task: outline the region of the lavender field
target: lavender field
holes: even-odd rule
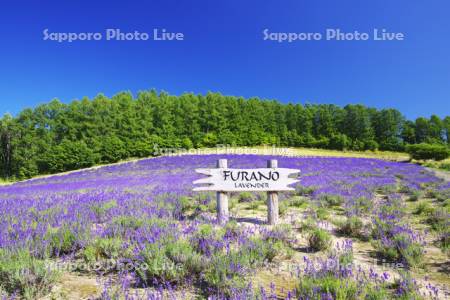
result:
[[[102,167],[27,181],[0,187],[0,295],[5,299],[298,299],[447,299],[449,290],[449,239],[450,184],[419,165],[362,158],[302,157],[276,157],[249,155],[205,155],[162,157]],[[216,222],[214,193],[194,193],[192,182],[202,176],[193,172],[197,168],[215,167],[217,158],[228,158],[229,168],[263,168],[270,157],[278,159],[280,167],[301,169],[300,180],[295,192],[280,194],[280,224],[275,226],[264,225],[266,215],[265,194],[244,192],[231,195],[230,206],[232,220],[223,227]]]

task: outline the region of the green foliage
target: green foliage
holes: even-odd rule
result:
[[[243,255],[234,251],[226,255],[222,254],[213,256],[209,265],[205,272],[204,277],[205,283],[209,286],[228,296],[232,296],[234,289],[244,288],[247,284],[241,273],[237,269],[232,267],[237,265],[246,266],[248,259]]]
[[[120,238],[114,237],[112,238],[98,238],[91,244],[87,246],[83,251],[83,258],[86,260],[84,261],[92,263],[101,259],[117,259],[122,251],[122,246],[123,242]]]
[[[328,208],[320,207],[315,210],[315,214],[316,213],[318,219],[322,220],[326,220],[328,217],[330,213]]]
[[[297,298],[302,299],[321,300],[325,299],[348,300],[356,300],[360,299],[371,300],[387,300],[392,298],[392,294],[388,289],[388,285],[380,282],[363,281],[356,277],[349,276],[344,272],[331,269],[327,269],[322,267],[305,273],[300,279],[297,288]],[[353,251],[346,251],[337,256],[339,265],[342,269],[350,267],[353,263]]]
[[[343,197],[339,195],[338,195],[325,194],[321,195],[319,199],[322,205],[329,207],[339,206],[344,203],[344,199]]]
[[[387,300],[392,298],[392,296],[384,286],[378,287],[374,287],[369,285],[368,287],[367,285],[364,291],[365,295],[365,300]]]
[[[6,114],[0,121],[0,175],[4,178],[25,178],[44,173],[52,173],[88,167],[98,163],[109,163],[132,157],[142,157],[166,154],[177,150],[205,147],[214,147],[218,144],[241,146],[253,146],[265,144],[276,144],[280,146],[315,147],[342,150],[403,150],[405,144],[424,143],[448,144],[450,127],[448,117],[443,120],[434,115],[429,119],[419,118],[414,122],[405,120],[401,113],[393,109],[378,110],[360,105],[348,105],[343,108],[333,105],[319,105],[283,104],[279,102],[262,100],[257,98],[245,99],[213,93],[205,95],[184,94],[178,97],[152,91],[144,91],[134,97],[129,93],[120,93],[110,98],[100,95],[91,100],[86,98],[66,104],[55,100],[32,109],[26,109],[14,117]],[[432,146],[432,158],[441,159],[445,151]]]
[[[72,229],[64,225],[59,228],[50,228],[47,232],[47,238],[50,242],[50,254],[58,256],[63,254],[67,254],[75,250],[77,240],[77,236],[75,234]]]
[[[329,249],[331,246],[331,234],[327,231],[323,229],[319,228],[314,228],[310,233],[308,237],[308,242],[309,248],[315,251],[321,251]]]
[[[232,197],[229,202],[229,209],[232,210],[237,207],[239,200],[236,198]]]
[[[202,260],[200,254],[196,253],[192,245],[186,240],[182,239],[168,244],[165,248],[166,254],[170,260],[175,263],[179,272],[184,275],[189,273],[190,274],[199,274],[202,269]]]
[[[254,200],[256,201],[253,201],[248,204],[248,208],[252,210],[254,210],[258,209],[258,208],[262,203],[262,202],[258,200]]]
[[[450,229],[448,226],[445,231],[442,233],[441,234],[438,241],[438,245],[441,249],[442,251],[448,255],[450,255]]]
[[[250,238],[236,254],[240,255],[243,262],[242,266],[259,266],[265,261],[271,262],[276,255],[277,255],[283,244],[282,241],[269,242],[269,243],[262,239],[257,237]]]
[[[393,193],[397,191],[398,187],[395,185],[383,185],[377,189],[377,191],[384,195],[388,195]]]
[[[373,205],[372,201],[368,198],[361,196],[363,197],[358,197],[355,201],[355,202],[352,208],[358,216],[359,215],[369,212],[370,209]]]
[[[450,171],[450,162],[442,161],[427,161],[420,164],[424,165],[423,166],[431,168],[439,169],[447,171]]]
[[[363,223],[359,217],[355,216],[351,216],[351,217],[346,218],[346,220],[340,224],[339,225],[339,232],[350,237],[354,237],[357,238],[362,236],[363,224]]]
[[[240,232],[240,228],[238,225],[237,221],[233,220],[231,220],[226,223],[224,227],[225,235],[229,236],[236,237],[238,236]]]
[[[6,250],[0,249],[0,293],[2,290],[11,295],[14,294],[19,295],[26,299],[37,299],[47,294],[58,278],[59,274],[47,265],[45,261],[33,258],[27,250],[20,250],[17,252],[10,252]]]
[[[190,138],[186,137],[185,136],[182,140],[182,145],[183,149],[184,149],[188,150],[193,148],[194,146],[194,145]]]
[[[299,196],[295,196],[289,199],[288,198],[288,202],[289,206],[294,207],[300,208],[309,206],[308,205],[308,203],[307,198]]]
[[[184,214],[188,211],[194,208],[194,202],[192,198],[186,196],[182,196],[178,198],[178,202],[181,208],[181,213]]]
[[[82,257],[86,263],[95,263],[99,258],[99,256],[96,248],[92,245],[88,245],[83,249],[82,253]]]
[[[281,241],[283,244],[288,245],[292,242],[294,238],[293,229],[291,225],[289,224],[281,224],[274,226],[269,235],[268,236],[268,240],[274,242]]]
[[[442,163],[437,167],[443,170],[450,171],[450,163]]]
[[[442,210],[434,208],[435,209],[432,209],[428,210],[428,215],[426,221],[431,227],[432,229],[436,231],[441,232],[446,229],[449,225],[450,220],[449,215],[449,213],[444,210]]]
[[[188,241],[181,239],[163,243],[150,243],[140,252],[140,256],[143,260],[139,262],[145,267],[137,268],[136,271],[137,276],[145,283],[153,283],[153,279],[161,280],[165,282],[182,283],[186,280],[188,274],[193,275],[199,273],[202,268],[202,263],[200,255],[193,248]]]
[[[296,194],[299,196],[309,196],[313,193],[316,188],[311,186],[307,187],[299,185],[297,185],[296,188]]]
[[[212,287],[221,293],[229,297],[233,295],[237,290],[247,287],[248,281],[243,275],[251,268],[261,266],[264,261],[271,261],[284,246],[281,242],[270,243],[256,237],[249,239],[239,250],[233,250],[226,253],[217,253],[213,255],[204,273],[204,279],[208,286]]]
[[[63,140],[60,144],[49,148],[47,152],[43,154],[41,161],[39,162],[41,170],[53,173],[79,169],[93,166],[98,160],[98,155],[82,141],[75,141]]]
[[[339,262],[340,265],[345,267],[350,266],[353,262],[354,258],[353,253],[353,251],[346,251],[338,256]]]
[[[168,258],[162,246],[156,243],[152,244],[147,244],[145,248],[141,251],[140,255],[144,264],[145,264],[145,268],[138,268],[136,272],[139,278],[144,282],[150,282],[154,279],[160,279],[166,281],[177,281],[183,278],[184,274],[178,273],[176,264]]]
[[[403,147],[402,140],[402,130],[404,130],[404,126],[401,125],[405,122],[404,117],[397,110],[391,109],[384,109],[380,111],[375,113],[374,120],[375,137],[381,148],[385,150],[397,151],[401,151]]]
[[[310,216],[309,216],[305,219],[307,220],[301,220],[298,225],[299,226],[299,230],[302,231],[308,232],[311,231],[317,226],[315,220]]]
[[[358,299],[358,288],[356,282],[343,278],[334,277],[332,274],[326,276],[317,278],[313,277],[302,277],[299,284],[298,289],[298,293],[299,299],[311,299],[320,300],[325,295],[329,295],[332,297],[329,299],[344,300],[354,300]]]
[[[411,192],[408,198],[408,201],[418,201],[422,195],[422,192],[419,190],[415,190]]]
[[[409,267],[417,267],[421,266],[423,258],[424,251],[423,246],[416,242],[409,241],[410,237],[405,235],[396,235],[394,238],[394,242],[396,245],[401,257],[404,259]],[[404,248],[403,245],[408,245]]]
[[[406,148],[407,152],[410,154],[412,159],[421,160],[425,160],[432,159],[438,161],[446,159],[450,156],[450,150],[448,146],[437,144],[430,144],[423,143],[419,144],[409,145]]]
[[[404,216],[406,213],[406,207],[401,199],[402,198],[393,198],[392,200],[391,198],[389,205],[384,205],[380,207],[380,209],[381,213],[385,216],[391,215]]]
[[[436,191],[435,197],[438,201],[443,202],[448,201],[450,198],[450,189],[444,189],[446,190],[442,190]]]
[[[107,163],[116,162],[128,156],[126,145],[119,137],[115,136],[107,136],[102,138],[102,144],[100,152],[101,162]]]
[[[393,286],[392,286],[395,290],[396,299],[403,300],[420,300],[424,299],[422,295],[420,295],[418,287],[416,281],[412,278],[410,273],[403,270],[400,274],[400,278],[395,279]]]
[[[136,157],[140,158],[144,157],[153,156],[155,151],[154,147],[154,143],[151,137],[145,140],[136,140],[133,144],[126,146],[128,147],[129,155],[132,157]]]
[[[378,253],[381,257],[393,262],[399,262],[404,263],[406,267],[421,267],[424,253],[423,247],[420,243],[413,241],[411,237],[406,234],[400,233],[402,234],[395,234],[392,238],[392,244],[386,244],[379,240],[374,241],[373,244]]]
[[[250,192],[242,192],[238,194],[238,199],[240,203],[245,202],[250,202],[256,200],[256,198],[254,194]]]
[[[430,204],[429,202],[422,201],[417,204],[413,213],[417,215],[428,215],[433,212],[434,209],[433,208]]]
[[[281,216],[285,216],[288,210],[289,206],[289,202],[287,201],[281,201],[279,204],[279,215]]]
[[[341,150],[346,150],[350,148],[351,146],[351,142],[348,137],[344,134],[336,134],[332,136],[329,142],[329,147],[330,149]]]
[[[446,198],[446,199],[442,201],[442,206],[448,210],[450,209],[450,198]]]
[[[135,230],[143,226],[145,222],[146,221],[142,218],[138,218],[133,216],[127,216],[123,215],[125,216],[118,216],[113,218],[111,223],[117,225],[118,228],[125,229],[130,229]]]
[[[106,202],[102,202],[95,204],[91,205],[90,209],[95,215],[99,223],[103,222],[109,210],[117,206],[117,202],[115,200],[111,200]]]
[[[208,224],[201,224],[198,228],[198,235],[202,237],[206,237],[214,233],[214,229],[212,225]]]
[[[226,234],[226,230],[223,228],[215,230],[212,225],[208,224],[203,224],[198,227],[197,232],[194,233],[193,241],[193,245],[196,251],[203,254],[207,254],[215,251],[214,246],[212,242],[214,241],[218,241],[222,240],[224,235]]]

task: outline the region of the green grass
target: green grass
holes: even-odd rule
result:
[[[0,291],[3,291],[11,295],[14,294],[19,295],[25,299],[36,299],[48,293],[53,285],[59,277],[59,273],[50,268],[49,267],[46,261],[37,259],[31,256],[29,251],[23,250],[16,252],[11,252],[1,249],[0,250]]]
[[[450,171],[450,158],[447,158],[447,159],[440,161],[413,161],[420,164],[426,167],[428,167],[432,168],[446,171]]]
[[[123,242],[120,238],[114,237],[116,238],[98,238],[89,245],[83,250],[83,257],[86,262],[92,263],[97,261],[101,259],[117,259],[122,250],[122,246]]]
[[[331,246],[331,242],[332,238],[330,233],[327,231],[323,229],[319,228],[314,228],[310,233],[308,237],[308,245],[311,250],[316,251],[321,251],[328,250]]]
[[[347,300],[367,299],[368,300],[383,300],[392,299],[392,298],[387,289],[383,286],[377,288],[373,285],[367,284],[363,287],[359,287],[357,282],[351,278],[340,277],[336,277],[331,274],[326,274],[323,276],[318,278],[306,276],[301,278],[300,282],[297,289],[300,299],[322,300],[324,299]]]
[[[346,220],[342,222],[338,225],[338,229],[340,233],[347,236],[352,237],[358,238],[362,236],[362,231],[364,226],[363,223],[359,217],[355,216],[351,216],[351,217],[346,218]]]

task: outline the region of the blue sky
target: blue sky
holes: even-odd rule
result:
[[[186,92],[203,93],[210,91],[231,95],[277,99],[284,102],[349,104],[360,103],[378,108],[395,107],[409,118],[436,114],[442,117],[450,114],[450,2],[446,0],[395,0],[372,1],[298,0],[273,1],[201,0],[130,1],[119,3],[111,1],[45,1],[4,1],[0,10],[0,113],[16,113],[23,109],[57,98],[65,102],[85,96],[93,97],[100,92],[110,96],[120,91],[137,91],[153,88],[175,94]],[[263,31],[266,27],[271,32],[323,32],[328,28],[339,28],[345,32],[370,32],[375,28],[405,33],[405,41],[306,41],[287,43],[263,40]],[[103,32],[108,28],[118,28],[124,32],[136,31],[152,33],[155,28],[184,33],[184,41],[82,41],[60,43],[43,39],[43,31],[46,27],[51,32]]]

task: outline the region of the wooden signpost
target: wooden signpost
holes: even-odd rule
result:
[[[201,174],[208,175],[208,177],[194,181],[193,184],[203,184],[196,187],[192,191],[217,191],[217,214],[219,222],[223,224],[229,220],[228,201],[228,192],[255,191],[263,191],[267,192],[268,219],[268,224],[272,225],[278,223],[278,191],[291,191],[296,189],[288,186],[300,180],[288,177],[301,172],[295,169],[279,168],[277,160],[269,160],[267,164],[267,168],[249,169],[233,169],[228,167],[226,159],[219,159],[217,165],[217,169],[197,169],[196,172]]]

